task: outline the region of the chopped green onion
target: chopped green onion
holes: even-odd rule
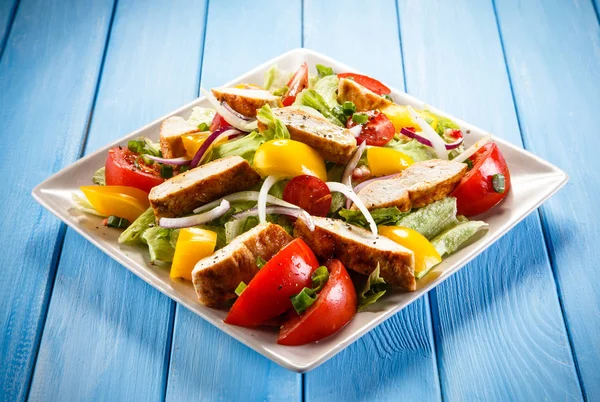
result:
[[[202,132],[210,130],[209,129],[209,125],[207,123],[203,122],[196,127]]]
[[[356,106],[353,102],[349,101],[345,101],[342,106],[343,109],[347,114],[351,114],[355,112],[356,110]]]
[[[332,68],[320,64],[316,64],[316,68],[318,73],[319,78],[322,78],[326,76],[333,75],[334,73]]]
[[[353,122],[359,124],[364,124],[368,122],[369,118],[369,116],[365,113],[354,113],[352,117]]]
[[[285,95],[288,91],[289,89],[287,85],[284,86],[273,91],[271,92],[276,96],[281,96]]]
[[[190,166],[188,165],[181,165],[179,168],[179,173],[182,173],[189,170],[190,168]]]
[[[266,263],[267,263],[262,257],[258,256],[256,260],[256,264],[259,269],[263,268]]]
[[[505,177],[503,174],[499,173],[498,174],[494,174],[492,177],[492,183],[494,191],[498,193],[504,193],[505,191]]]
[[[162,177],[167,179],[172,177],[173,175],[173,166],[169,165],[162,164],[160,173]]]
[[[382,94],[384,95],[380,95],[384,98],[392,102],[393,102],[393,98],[388,94]]]
[[[296,295],[291,297],[290,299],[294,308],[299,315],[305,312],[317,299],[315,290],[304,287],[301,292]]]
[[[107,223],[105,224],[109,227],[120,228],[127,228],[130,224],[130,223],[127,219],[118,217],[113,215],[112,215],[107,218]]]
[[[316,292],[320,291],[323,287],[329,278],[329,273],[326,267],[322,266],[315,270],[311,277],[312,281],[313,289]]]
[[[154,164],[154,160],[153,160],[148,157],[144,155],[142,155],[142,158],[145,164],[149,166],[152,166]]]
[[[235,294],[239,297],[243,292],[246,288],[247,286],[243,281],[241,282],[240,282],[238,286],[237,286],[235,290]]]
[[[470,159],[466,159],[465,162],[467,165],[469,170],[471,170],[473,167],[473,163]]]
[[[134,140],[132,140],[128,141],[128,149],[133,152],[138,153],[142,153],[144,149],[146,144],[144,140],[138,139]]]

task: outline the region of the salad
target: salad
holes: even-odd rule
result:
[[[251,328],[268,326],[279,328],[278,344],[300,345],[324,339],[345,326],[357,313],[378,302],[391,289],[414,291],[424,276],[444,258],[475,239],[475,235],[487,229],[486,222],[468,219],[497,205],[511,190],[510,172],[497,145],[487,136],[465,150],[462,129],[453,121],[432,111],[395,103],[389,88],[374,78],[347,72],[334,72],[331,68],[317,64],[312,75],[306,62],[294,74],[271,66],[261,86],[251,83],[203,91],[212,108],[194,107],[189,116],[171,116],[161,123],[158,143],[149,138],[138,138],[108,151],[106,162],[92,177],[94,185],[84,186],[73,197],[78,209],[104,217],[104,225],[121,231],[118,243],[146,248],[151,262],[170,272],[171,280],[189,282],[203,305],[228,309],[225,323]]]

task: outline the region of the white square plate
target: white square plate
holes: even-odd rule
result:
[[[558,168],[528,152],[498,138],[494,138],[504,155],[511,171],[512,190],[501,204],[478,218],[489,223],[489,230],[482,238],[447,258],[419,282],[416,292],[393,291],[368,311],[359,313],[350,323],[339,332],[320,342],[298,347],[288,347],[275,344],[276,334],[263,330],[252,330],[224,324],[225,311],[208,308],[198,302],[191,283],[171,280],[167,269],[150,265],[146,249],[118,245],[117,239],[120,231],[103,227],[100,223],[101,218],[84,214],[72,208],[71,195],[83,185],[89,185],[94,172],[104,164],[108,149],[118,145],[126,145],[128,140],[141,135],[158,140],[160,123],[166,118],[173,115],[180,115],[187,118],[193,106],[210,106],[203,97],[163,117],[65,168],[37,186],[31,194],[43,206],[107,254],[152,286],[259,353],[288,369],[299,372],[309,371],[335,355],[386,319],[395,314],[450,276],[483,251],[534,210],[568,181],[567,175]],[[265,71],[274,64],[292,72],[305,60],[312,69],[318,63],[330,66],[337,72],[357,70],[308,49],[296,49],[267,62],[226,84],[230,86],[242,82],[262,85]],[[487,133],[482,130],[427,105],[432,110],[453,119],[465,130],[470,130],[465,139],[467,147]],[[423,108],[424,103],[400,91],[392,90],[392,96],[397,103]]]

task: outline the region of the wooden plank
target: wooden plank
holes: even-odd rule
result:
[[[579,400],[581,395],[552,274],[546,252],[538,216],[534,214],[468,266],[432,292],[434,326],[444,400]],[[518,125],[491,2],[457,1],[445,3],[432,0],[417,2],[400,1],[399,8],[405,62],[407,87],[409,92],[440,108],[485,128],[516,144],[521,145]],[[518,40],[524,42],[535,36],[523,31]],[[537,19],[532,13],[526,25],[530,28]]]
[[[174,303],[105,255],[73,231],[68,230],[65,241],[30,393],[31,400],[163,400],[174,311]],[[205,2],[182,0],[120,0],[118,4],[91,124],[86,149],[92,151],[195,98],[200,69],[199,62],[202,50],[206,7]]]
[[[305,376],[306,400],[360,400],[365,398],[381,400],[411,400],[420,401],[440,399],[440,393],[428,298],[423,298],[387,321],[328,362]],[[402,60],[395,1],[387,0],[364,5],[362,1],[338,2],[327,2],[309,1],[305,2],[304,25],[305,45],[357,68],[399,89],[404,89]],[[357,31],[352,35],[348,30],[349,21],[354,21]]]
[[[518,2],[501,0],[496,2],[496,9],[524,139],[528,149],[558,165],[570,175],[570,181],[565,188],[542,207],[541,212],[553,267],[558,286],[584,393],[589,400],[600,399],[600,289],[597,284],[598,251],[597,244],[600,222],[597,217],[598,198],[600,191],[596,175],[600,168],[597,150],[600,145],[596,117],[600,108],[600,27],[591,2],[545,1]]]
[[[0,356],[0,400],[25,400],[37,349],[65,229],[58,220],[43,210],[30,196],[31,188],[78,157],[93,98],[112,11],[112,0],[100,1],[85,5],[77,1],[64,1],[47,8],[40,0],[22,0],[12,27],[0,65],[0,137],[4,146],[4,154],[0,162],[2,184],[6,190],[0,194],[0,201],[3,207],[3,217],[0,221],[0,242],[5,250],[0,256],[2,271],[0,282]]]
[[[280,400],[285,401],[301,399],[301,375],[286,370],[271,362],[217,329],[186,309],[177,306],[167,393],[167,400]],[[228,2],[227,7],[221,2],[210,2],[202,71],[202,86],[208,88],[220,85],[249,70],[261,63],[286,51],[301,45],[300,2],[257,1],[249,2],[237,0]]]
[[[2,56],[3,52],[9,32],[11,26],[14,20],[16,9],[18,4],[18,0],[7,0],[0,3],[0,57]]]

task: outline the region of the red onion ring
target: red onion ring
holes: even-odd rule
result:
[[[193,158],[190,166],[193,168],[197,167],[200,163],[203,157],[212,144],[216,141],[221,137],[226,136],[230,139],[232,135],[237,135],[241,133],[241,131],[227,127],[221,128],[210,134],[208,138],[203,142],[201,146],[196,153]]]
[[[226,101],[222,101],[220,106],[222,106],[232,114],[238,118],[245,121],[250,122],[256,119],[256,118],[246,116],[238,112],[231,108]]]
[[[153,156],[146,153],[145,157],[154,161],[157,162],[164,164],[174,165],[178,166],[187,165],[191,163],[191,160],[184,157],[174,158],[171,159]]]
[[[400,133],[408,137],[416,140],[422,144],[433,148],[433,144],[427,139],[421,136],[415,132],[403,127]],[[460,146],[463,142],[463,138],[461,138],[451,143],[446,143],[445,146],[446,150],[451,150],[456,148]]]
[[[309,213],[303,209],[299,208],[293,208],[278,206],[266,206],[266,214],[271,214],[286,215],[301,219],[302,219],[311,232],[315,228],[313,219]],[[245,211],[234,214],[231,218],[236,220],[258,215],[258,208],[254,207]]]

